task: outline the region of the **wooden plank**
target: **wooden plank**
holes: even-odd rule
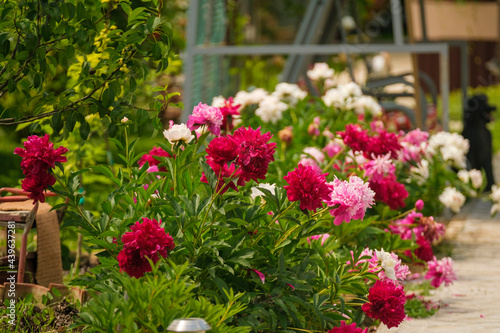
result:
[[[499,2],[478,2],[474,1],[460,2],[453,0],[449,1],[441,0],[425,0],[425,15],[428,41],[462,40],[487,41],[497,41],[500,39],[499,30]],[[411,19],[415,41],[423,41],[420,13],[419,0],[410,0],[411,4]]]

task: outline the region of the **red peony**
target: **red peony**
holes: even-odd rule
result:
[[[232,130],[234,126],[233,123],[233,116],[235,116],[240,115],[239,110],[241,106],[240,104],[234,104],[233,97],[229,97],[228,99],[224,101],[224,106],[220,107],[223,116],[223,120],[221,128],[227,132],[233,131]]]
[[[246,128],[241,128],[237,129],[230,139],[236,144],[238,157],[236,162],[239,166],[241,170],[241,176],[243,180],[248,181],[252,179],[258,182],[258,179],[265,179],[269,163],[274,160],[274,155],[276,143],[268,143],[272,136],[270,132],[263,134],[260,131],[260,127],[255,130],[250,127]]]
[[[151,260],[155,263],[162,257],[167,258],[168,250],[172,250],[175,246],[173,239],[164,229],[160,227],[160,223],[153,219],[143,218],[142,224],[138,221],[131,227],[131,231],[126,233],[122,236],[123,248],[120,252],[117,257],[119,264],[120,270],[125,272],[133,277],[140,278],[147,272],[151,271],[151,266],[147,258]]]
[[[154,147],[148,152],[150,153],[145,154],[139,159],[138,163],[139,167],[141,167],[147,162],[148,162],[150,167],[159,165],[162,161],[154,157],[164,157],[171,158],[170,154],[160,147]],[[162,167],[159,171],[167,171],[166,167]]]
[[[38,201],[45,202],[45,197],[43,193],[46,188],[55,184],[55,179],[50,170],[55,167],[55,162],[66,162],[67,158],[61,155],[66,153],[68,149],[64,147],[59,147],[54,150],[53,143],[49,141],[50,137],[46,133],[44,137],[39,137],[35,135],[29,136],[27,140],[24,144],[25,149],[19,148],[14,149],[14,153],[22,157],[21,167],[26,178],[22,183],[22,189],[27,192],[31,192],[28,197],[34,199],[34,203]]]
[[[369,184],[370,188],[375,192],[375,200],[381,201],[387,204],[391,209],[395,210],[406,206],[404,201],[409,195],[403,184],[397,182],[395,174],[388,174],[382,178],[377,181],[371,180]]]
[[[210,159],[207,159],[207,163],[213,170],[215,174],[218,178],[218,182],[216,190],[220,194],[224,193],[230,188],[234,189],[235,191],[239,191],[236,185],[243,186],[246,184],[241,177],[241,170],[236,168],[235,164],[231,164],[229,167],[227,164],[220,165],[214,162]],[[200,180],[205,183],[208,183],[208,179],[207,179],[205,174],[203,173]],[[236,184],[232,181],[225,182],[224,178],[232,180],[237,180]]]
[[[382,131],[378,131],[378,136],[370,137],[368,143],[363,151],[366,158],[372,158],[372,155],[379,156],[388,155],[386,154],[391,153],[392,158],[398,158],[398,153],[402,148],[399,142],[399,137],[393,133],[389,133],[385,130],[380,130]]]
[[[432,260],[434,256],[431,244],[426,238],[424,235],[420,235],[419,237],[418,235],[416,242],[419,246],[418,248],[414,250],[415,255],[420,259],[427,262],[428,261]]]
[[[370,138],[368,134],[368,130],[364,130],[358,125],[353,124],[349,124],[345,126],[345,132],[337,132],[341,137],[346,145],[350,147],[354,152],[360,151],[364,152],[369,144]]]
[[[325,177],[327,174],[318,174],[313,167],[300,164],[295,170],[288,173],[284,178],[289,185],[283,186],[287,191],[287,196],[290,201],[300,201],[300,209],[304,210],[305,209],[314,211],[318,208],[322,207],[322,201],[331,199],[330,198],[331,187],[326,183]]]
[[[327,333],[367,333],[368,329],[368,328],[363,329],[358,327],[357,328],[355,323],[349,324],[351,325],[346,325],[345,321],[341,321],[341,326],[339,327],[335,327],[328,331]]]
[[[211,141],[206,150],[208,155],[207,159],[211,160],[215,163],[221,166],[236,159],[238,155],[237,154],[237,146],[231,138],[227,137],[216,137]]]
[[[378,319],[389,328],[398,326],[405,318],[405,310],[404,305],[406,300],[403,288],[401,285],[397,286],[390,280],[383,281],[379,280],[370,288],[368,298],[369,302],[362,305],[362,309],[366,315],[374,319]]]

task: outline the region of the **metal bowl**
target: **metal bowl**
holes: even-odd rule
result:
[[[179,319],[175,319],[167,328],[168,331],[179,332],[197,332],[202,333],[206,331],[211,329],[211,327],[204,319],[200,318],[183,318]]]

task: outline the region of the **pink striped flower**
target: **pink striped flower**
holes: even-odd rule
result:
[[[334,222],[335,225],[339,225],[343,222],[349,223],[353,219],[363,219],[367,208],[369,208],[373,205],[375,193],[370,189],[368,183],[363,182],[363,180],[356,176],[351,176],[348,181],[342,181],[336,178],[333,182],[329,183],[333,188],[330,194],[329,200],[326,200],[327,205],[331,207],[336,206],[336,208],[330,210],[331,215],[335,217]]]
[[[453,260],[448,257],[442,258],[441,260],[437,260],[435,255],[432,260],[428,262],[428,266],[429,270],[425,276],[425,279],[431,279],[431,285],[437,288],[443,283],[447,286],[457,279],[456,275],[453,269]]]

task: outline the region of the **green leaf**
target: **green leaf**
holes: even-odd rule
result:
[[[90,133],[90,127],[89,123],[86,120],[82,120],[84,121],[80,123],[80,136],[83,140],[87,140],[88,137]]]
[[[115,94],[113,90],[109,89],[105,89],[107,90],[104,90],[102,98],[102,103],[105,108],[107,108],[111,106],[115,98]]]

